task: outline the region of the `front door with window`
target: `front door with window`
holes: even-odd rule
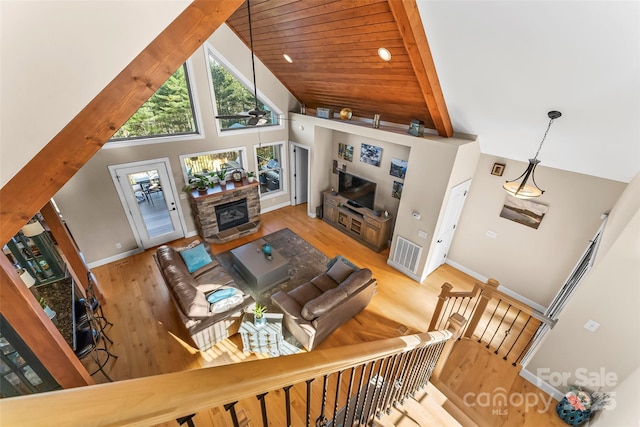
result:
[[[130,165],[122,165],[109,167],[111,172],[134,233],[141,247],[145,249],[184,237],[184,231],[182,226],[173,188],[168,172],[169,168],[168,161],[161,161]]]

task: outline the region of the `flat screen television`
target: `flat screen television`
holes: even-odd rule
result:
[[[358,207],[363,206],[373,210],[375,201],[376,183],[339,170],[339,186],[338,190],[339,194],[353,202],[352,205]]]

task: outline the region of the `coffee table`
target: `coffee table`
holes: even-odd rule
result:
[[[289,261],[273,248],[271,258],[269,260],[262,251],[262,246],[266,243],[263,239],[259,239],[234,249],[231,252],[233,259],[233,266],[252,287],[261,292],[270,288],[288,279],[289,277]]]
[[[254,317],[253,313],[246,313],[243,318],[239,331],[241,335],[243,344],[243,351],[246,355],[251,352],[256,353],[267,353],[272,357],[276,357],[281,355],[282,351],[283,336],[282,325],[283,314],[279,313],[268,313],[264,314],[266,321],[265,326],[257,327],[254,324]]]

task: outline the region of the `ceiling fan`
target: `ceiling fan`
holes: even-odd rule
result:
[[[251,54],[253,81],[254,93],[255,109],[249,111],[233,115],[219,115],[215,117],[218,119],[249,119],[246,124],[248,126],[255,126],[259,124],[263,124],[267,122],[266,116],[267,112],[259,108],[258,103],[256,79],[255,66],[255,59],[253,42],[250,0],[247,0],[247,5],[249,28],[249,33]]]

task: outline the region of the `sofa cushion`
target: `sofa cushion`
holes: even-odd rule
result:
[[[338,282],[337,284],[329,275],[323,273],[315,277],[310,282],[321,291],[325,292],[338,286]]]
[[[345,263],[342,259],[338,259],[336,263],[325,273],[330,277],[338,284],[344,281],[354,270],[354,269]]]
[[[189,283],[191,286],[196,287],[197,283],[189,273],[183,263],[179,263],[181,264],[168,265],[163,271],[168,286],[172,288],[178,283],[182,282]]]
[[[288,293],[290,297],[297,301],[300,306],[304,306],[308,302],[320,296],[323,293],[311,283],[307,282],[297,287]]]
[[[209,305],[203,293],[198,291],[193,285],[187,282],[181,281],[173,284],[173,292],[184,314],[189,317],[205,317],[209,316]]]
[[[201,244],[193,248],[184,250],[179,252],[183,259],[190,273],[192,273],[209,264],[213,261],[209,253],[207,252],[204,244]]]
[[[354,272],[345,280],[341,283],[338,287],[342,289],[349,295],[351,295],[358,291],[360,288],[372,278],[372,273],[370,269],[366,268]]]
[[[157,249],[156,254],[158,263],[163,270],[169,266],[174,265],[180,266],[181,264],[186,269],[184,262],[177,251],[167,245],[163,245]]]
[[[332,289],[305,304],[302,309],[301,314],[303,318],[310,321],[322,315],[343,302],[348,296],[345,290],[339,288]]]

